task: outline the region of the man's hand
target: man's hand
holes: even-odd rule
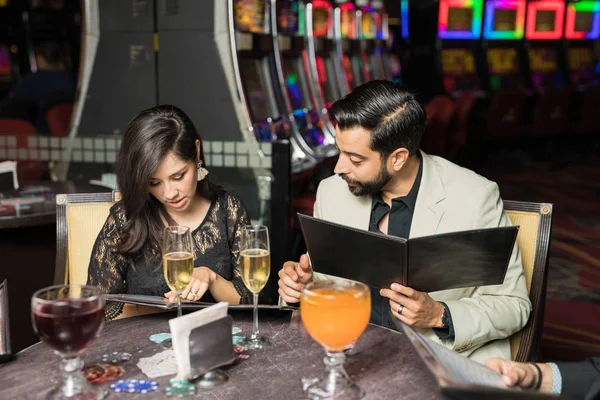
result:
[[[285,262],[283,268],[278,272],[279,278],[278,284],[279,286],[278,292],[284,302],[291,303],[296,303],[300,301],[301,292],[305,285],[311,281],[313,276],[313,271],[307,255],[302,255],[299,263],[291,261]]]
[[[508,386],[516,386],[527,389],[534,388],[539,378],[537,370],[533,365],[526,363],[521,363],[499,358],[491,358],[486,361],[486,366],[502,375],[504,383]],[[543,363],[538,364],[542,372],[542,384],[539,390],[547,393],[551,392],[552,386],[552,370],[547,364]]]
[[[381,296],[388,298],[392,315],[406,324],[415,328],[425,328],[442,327],[442,317],[444,308],[442,304],[432,299],[427,293],[418,291],[395,283],[391,285],[391,289],[382,289],[380,292]],[[402,312],[398,313],[399,306],[402,306]]]

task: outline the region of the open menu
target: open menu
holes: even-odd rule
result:
[[[158,296],[127,294],[105,294],[104,297],[107,302],[119,302],[123,303],[154,307],[167,310],[172,309],[176,309],[177,305],[176,303],[172,303],[164,297]],[[213,306],[215,303],[196,301],[190,301],[182,300],[181,305],[182,309],[199,309]],[[259,304],[257,308],[266,309],[296,310],[296,307],[273,305]],[[239,305],[229,305],[229,309],[253,309],[253,304],[241,304]]]
[[[556,396],[522,389],[514,387],[507,387],[504,383],[501,375],[479,363],[470,359],[426,338],[405,324],[401,324],[404,333],[422,360],[435,378],[443,394],[449,399],[482,399],[485,395],[486,400],[511,398],[520,399],[561,399]]]
[[[11,350],[10,345],[9,325],[8,306],[8,302],[7,281],[5,280],[0,283],[0,363],[6,361],[10,359]]]
[[[302,230],[313,268],[316,272],[362,282],[378,288],[387,287],[395,282],[422,292],[431,292],[459,288],[502,284],[511,258],[519,227],[511,226],[454,232],[408,239],[357,229],[304,215],[298,214]]]

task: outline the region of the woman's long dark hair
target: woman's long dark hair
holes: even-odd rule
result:
[[[143,111],[130,121],[124,134],[116,165],[117,182],[122,195],[122,203],[126,217],[118,250],[121,254],[132,256],[140,251],[148,242],[155,248],[159,249],[164,225],[160,216],[163,205],[149,193],[149,185],[153,175],[167,154],[171,152],[184,161],[197,162],[196,140],[201,140],[193,123],[183,111],[173,105],[160,105]],[[204,180],[198,182],[196,192],[203,197],[213,201],[223,192],[222,188],[212,183],[208,175]],[[202,162],[206,166],[201,142],[199,155]]]

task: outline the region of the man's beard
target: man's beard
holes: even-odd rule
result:
[[[391,180],[392,176],[387,170],[384,163],[382,163],[382,166],[375,180],[367,182],[362,182],[349,179],[345,174],[338,175],[347,182],[352,184],[356,186],[348,186],[350,192],[356,196],[362,196],[373,195],[381,191],[382,188]]]

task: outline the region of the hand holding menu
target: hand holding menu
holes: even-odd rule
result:
[[[402,330],[422,360],[433,375],[445,396],[451,399],[479,399],[484,398],[488,400],[512,398],[519,399],[561,399],[556,396],[537,392],[522,390],[516,387],[510,388],[505,385],[500,374],[474,361],[424,337],[408,326],[402,323]]]
[[[317,272],[362,282],[378,288],[388,287],[395,282],[423,292],[430,292],[458,288],[502,284],[509,264],[519,227],[512,226],[464,231],[408,239],[361,230],[304,215],[298,214],[301,226],[313,269]]]

